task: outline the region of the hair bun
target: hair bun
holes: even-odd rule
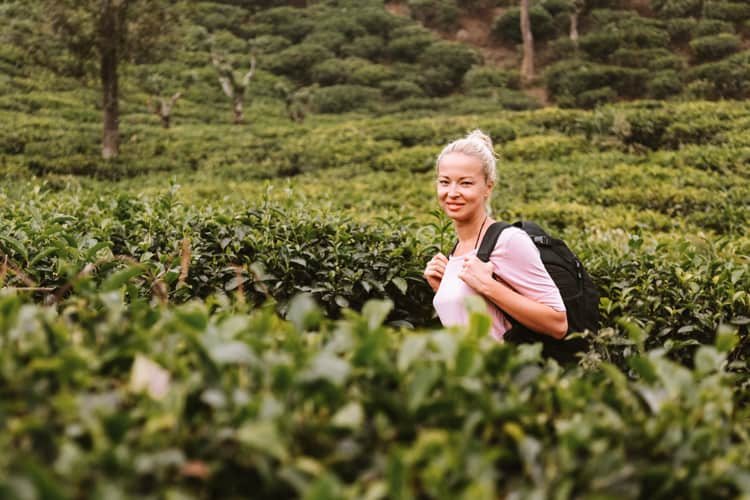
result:
[[[478,141],[485,145],[494,156],[494,150],[492,141],[489,136],[479,129],[475,129],[469,133],[466,137],[466,139],[474,141]]]

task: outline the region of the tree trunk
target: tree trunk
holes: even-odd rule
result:
[[[105,160],[118,156],[119,151],[119,131],[118,78],[118,47],[120,38],[117,7],[112,5],[111,1],[104,0],[100,27],[101,47],[101,80],[103,92],[103,125],[102,156]]]
[[[534,77],[534,45],[530,22],[529,9],[530,0],[521,0],[520,4],[521,14],[520,24],[523,42],[523,56],[521,68],[521,77],[525,83],[530,83]]]
[[[239,124],[243,123],[244,119],[243,108],[243,99],[239,96],[235,95],[233,101],[234,123]]]
[[[578,19],[579,13],[576,9],[570,16],[570,39],[577,47],[579,38],[578,27]]]
[[[238,87],[234,88],[233,95],[233,100],[234,124],[240,124],[244,122],[244,95],[245,87]]]

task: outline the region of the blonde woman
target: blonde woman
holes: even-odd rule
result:
[[[492,321],[491,334],[496,339],[510,338],[511,318],[529,329],[554,339],[562,339],[568,331],[566,311],[560,292],[541,261],[538,250],[528,235],[521,228],[509,227],[500,234],[488,262],[481,261],[476,254],[485,232],[493,222],[488,209],[490,196],[496,183],[496,161],[491,139],[481,131],[475,130],[466,136],[447,145],[438,156],[436,163],[438,201],[447,216],[453,220],[458,242],[449,256],[438,253],[427,264],[424,276],[435,293],[433,304],[443,325],[467,324],[469,318],[463,300],[469,295],[479,295],[487,302]]]

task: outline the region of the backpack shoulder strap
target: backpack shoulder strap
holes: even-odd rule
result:
[[[501,233],[506,229],[513,225],[506,222],[498,221],[490,225],[487,229],[477,252],[477,257],[484,262],[488,262],[491,254]]]

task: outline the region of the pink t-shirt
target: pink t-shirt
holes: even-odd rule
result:
[[[524,231],[515,227],[510,227],[502,232],[490,257],[494,267],[494,273],[503,281],[517,292],[539,303],[549,306],[557,311],[565,311],[565,307],[557,287],[545,269],[535,245]],[[433,304],[441,321],[444,326],[461,325],[467,324],[469,315],[463,302],[467,295],[480,295],[463,282],[458,276],[466,255],[476,255],[476,248],[464,256],[450,256],[438,290],[433,300]],[[492,319],[491,336],[500,341],[504,333],[512,326],[496,306],[484,299],[487,304],[487,310]]]

